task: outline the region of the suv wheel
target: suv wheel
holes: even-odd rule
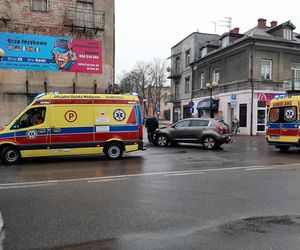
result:
[[[169,143],[168,137],[165,135],[157,135],[157,137],[156,141],[158,146],[162,147],[166,147]]]
[[[213,149],[217,147],[217,143],[215,138],[211,136],[207,136],[203,139],[202,143],[205,149],[209,149],[207,150]]]

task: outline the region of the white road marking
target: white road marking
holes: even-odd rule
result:
[[[275,168],[273,169],[285,167],[299,166],[300,168],[300,163],[296,163],[294,164],[276,165],[268,166],[264,165],[260,166],[248,166],[242,167],[220,168],[204,169],[198,170],[200,169],[185,171],[172,171],[160,172],[146,173],[136,174],[122,175],[112,176],[100,177],[82,178],[74,179],[56,180],[44,181],[30,182],[12,183],[8,183],[0,184],[0,189],[19,188],[33,187],[37,187],[40,185],[55,185],[61,183],[81,182],[88,181],[86,182],[96,181],[116,179],[134,177],[160,176],[173,175],[177,174],[177,175],[189,173],[193,173],[193,174],[209,172],[227,171],[240,170],[245,170],[249,169],[254,170],[270,168]]]
[[[129,178],[115,178],[111,179],[106,179],[100,180],[102,179],[98,180],[88,180],[89,183],[94,183],[103,182],[118,181],[126,180]]]
[[[276,169],[273,167],[264,167],[260,168],[250,168],[244,169],[247,171],[261,170],[265,170]]]
[[[47,183],[41,184],[43,183],[39,184],[33,184],[29,183],[31,184],[18,185],[2,186],[0,186],[0,190],[7,189],[18,189],[33,188],[39,187],[52,186],[56,185],[56,183]]]
[[[187,172],[185,173],[181,173],[167,174],[163,175],[167,177],[170,176],[180,176],[193,175],[206,174],[203,172]]]

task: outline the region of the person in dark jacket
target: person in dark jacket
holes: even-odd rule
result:
[[[153,144],[154,138],[154,134],[155,130],[159,127],[159,125],[158,121],[156,117],[151,117],[153,118],[148,118],[145,125],[147,129],[148,138],[149,142],[152,142]]]

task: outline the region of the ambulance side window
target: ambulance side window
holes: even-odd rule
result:
[[[12,127],[11,129],[16,129],[25,128],[37,125],[44,123],[44,122],[46,115],[46,108],[44,107],[40,107],[36,108],[32,108],[25,112],[15,123]]]

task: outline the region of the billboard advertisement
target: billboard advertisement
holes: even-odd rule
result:
[[[0,68],[9,69],[32,70],[57,71],[66,72],[77,72],[102,74],[102,41],[94,40],[75,39],[66,37],[57,37],[25,34],[7,33],[0,32],[0,48],[5,52],[0,63]]]

